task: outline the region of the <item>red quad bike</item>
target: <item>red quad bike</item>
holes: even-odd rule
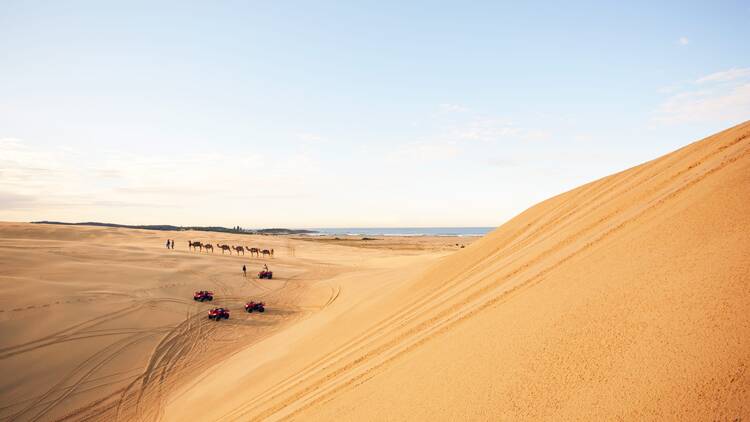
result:
[[[213,298],[213,292],[207,291],[196,291],[194,294],[194,300],[196,301],[200,301],[202,302],[207,300],[212,302]]]
[[[258,302],[250,301],[245,304],[245,308],[248,313],[252,313],[254,311],[260,312],[264,312],[265,310],[265,303],[263,302]]]
[[[229,319],[229,310],[228,310],[224,308],[216,308],[208,311],[208,318],[211,319],[218,321],[222,319],[222,318],[227,319]]]
[[[273,272],[271,271],[265,271],[265,270],[258,273],[258,278],[261,279],[272,279],[273,275]]]

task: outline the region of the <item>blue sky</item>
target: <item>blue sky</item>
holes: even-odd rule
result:
[[[750,5],[746,2],[579,2],[575,3],[465,2],[200,2],[5,2],[0,3],[0,219],[19,221],[43,219],[180,224],[305,227],[328,226],[495,226],[542,199],[652,158],[750,118]]]

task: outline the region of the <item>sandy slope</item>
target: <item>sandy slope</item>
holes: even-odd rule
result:
[[[172,233],[104,228],[0,223],[0,374],[0,420],[114,419],[125,420],[159,418],[163,397],[178,386],[190,383],[218,362],[331,305],[343,293],[336,279],[341,276],[368,280],[383,269],[400,265],[415,266],[456,250],[455,239],[432,239],[429,249],[416,251],[407,239],[389,241],[388,246],[369,250],[268,236],[227,235],[191,232]],[[187,249],[187,239],[274,248],[274,259],[192,252]],[[208,321],[204,314],[212,305],[229,306],[233,312],[231,320],[218,323]],[[240,270],[244,263],[253,275],[266,262],[274,270],[275,279],[261,281],[242,277]],[[265,299],[269,309],[262,315],[240,312],[246,299]],[[211,305],[192,301],[193,290],[213,289],[217,298]],[[167,250],[164,246],[165,237],[176,238],[176,250]]]
[[[168,397],[165,416],[168,420],[233,420],[294,418],[308,420],[605,419],[737,420],[750,418],[750,161],[750,123],[745,123],[658,159],[567,192],[531,208],[480,241],[429,266],[412,265],[410,271],[385,269],[370,281],[342,276],[336,280],[347,294],[313,316],[223,361],[197,383],[182,386]]]

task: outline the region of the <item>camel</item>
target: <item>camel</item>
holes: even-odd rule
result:
[[[234,246],[233,248],[236,252],[237,250],[237,255],[239,255],[241,251],[243,255],[245,254],[243,246]]]
[[[269,249],[263,249],[261,252],[265,258],[266,255],[270,255],[268,256],[273,257],[273,249],[267,250]]]
[[[221,245],[220,244],[216,244],[216,247],[222,249],[222,253],[223,255],[225,251],[229,251],[231,256],[231,250],[230,246],[225,244]]]
[[[250,248],[251,247],[246,247],[246,250],[250,252],[252,257],[254,253],[255,254],[259,257],[260,255],[260,249],[254,247]]]
[[[200,241],[194,242],[193,242],[189,240],[189,249],[192,248],[199,248],[202,252],[202,247],[204,246]]]
[[[204,248],[208,253],[209,248],[211,251],[212,254],[214,250],[213,245],[209,244],[206,244],[203,246]]]

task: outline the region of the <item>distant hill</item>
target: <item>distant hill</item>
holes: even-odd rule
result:
[[[242,234],[281,235],[292,235],[316,233],[316,231],[301,229],[271,228],[265,229],[253,229],[231,228],[216,226],[185,226],[163,225],[127,225],[111,223],[91,222],[83,222],[73,223],[53,221],[35,221],[31,224],[47,224],[108,227],[151,230],[168,231],[200,231]]]

